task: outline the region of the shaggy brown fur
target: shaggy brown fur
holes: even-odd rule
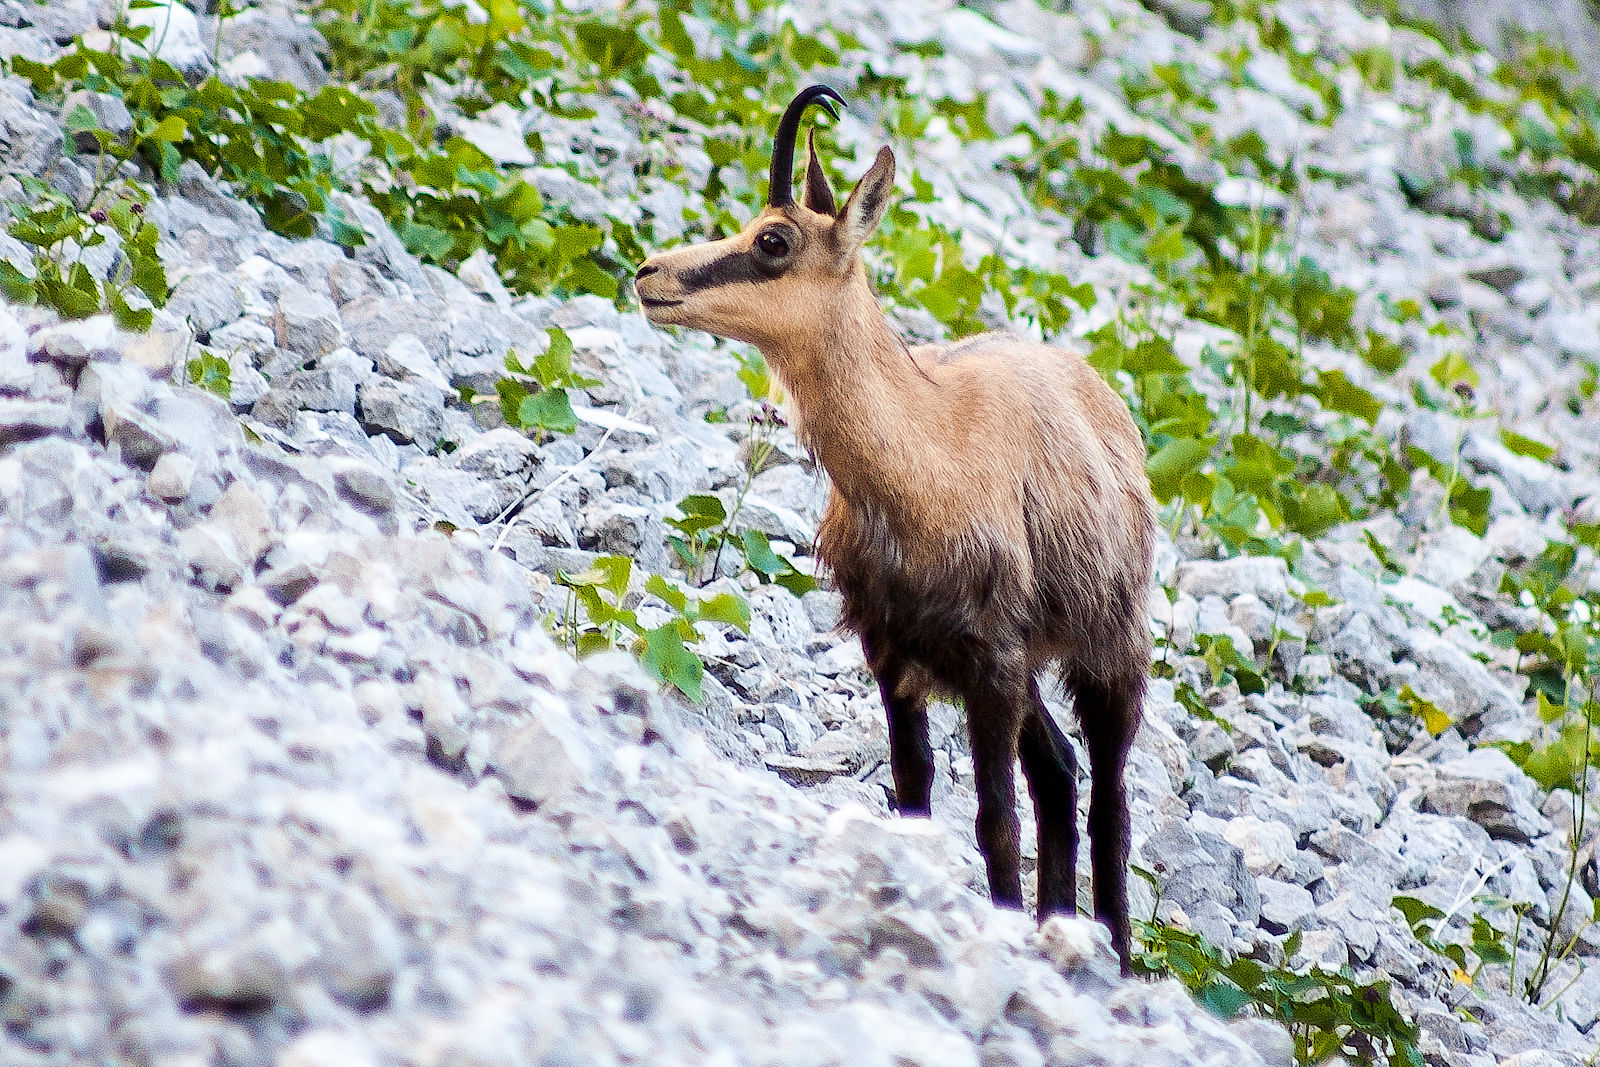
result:
[[[1036,806],[1039,837],[1039,914],[1076,912],[1076,768],[1074,752],[1042,704],[1037,679],[1041,671],[1056,671],[1072,694],[1092,767],[1090,830],[1096,914],[1110,929],[1125,970],[1130,956],[1126,877],[1129,824],[1123,777],[1126,753],[1138,726],[1150,656],[1145,606],[1151,570],[1152,509],[1141,438],[1121,400],[1076,353],[1001,334],[908,349],[884,320],[857,254],[890,203],[895,159],[886,147],[838,213],[812,147],[803,204],[769,205],[739,236],[654,256],[638,271],[637,290],[652,322],[689,326],[758,345],[794,400],[798,431],[832,477],[832,494],[819,534],[819,551],[844,596],[846,625],[860,636],[887,708],[897,808],[904,814],[927,814],[933,769],[925,705],[935,693],[960,696],[967,712],[979,804],[977,831],[996,905],[1023,907],[1013,764],[1019,757]]]

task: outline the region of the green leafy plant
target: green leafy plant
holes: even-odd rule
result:
[[[799,596],[819,587],[815,579],[797,568],[792,559],[777,555],[765,533],[749,529],[738,532],[735,525],[756,476],[765,466],[776,444],[774,434],[783,423],[780,414],[771,402],[763,399],[751,417],[745,470],[731,509],[725,507],[721,498],[710,494],[689,494],[678,502],[679,517],[666,517],[665,524],[673,531],[668,540],[692,581],[700,585],[717,575],[723,552],[732,549],[743,561],[744,568],[756,574],[762,583],[772,582]],[[766,397],[772,382],[758,353],[742,358],[740,376],[754,396]]]
[[[90,208],[81,210],[64,194],[36,178],[25,176],[21,181],[30,201],[10,206],[6,233],[32,250],[31,258],[21,265],[0,259],[0,291],[7,299],[24,304],[39,303],[54,309],[65,318],[82,318],[109,310],[120,326],[132,330],[148,329],[155,309],[165,305],[168,294],[167,276],[157,253],[159,230],[146,217],[147,198],[138,187],[126,182],[97,186],[90,195]],[[114,241],[115,254],[109,275],[100,278],[85,259],[85,252]]]
[[[541,440],[549,433],[571,434],[576,428],[578,422],[567,390],[589,388],[600,384],[599,380],[576,373],[572,364],[573,345],[569,336],[558,327],[550,327],[545,351],[529,363],[523,363],[514,350],[508,351],[504,363],[508,375],[495,383],[502,416],[508,426],[531,431]]]
[[[1163,923],[1136,921],[1139,948],[1133,960],[1136,971],[1145,975],[1176,977],[1200,1002],[1225,1019],[1248,1013],[1282,1022],[1292,1034],[1297,1064],[1318,1064],[1341,1055],[1351,1062],[1399,1067],[1421,1067],[1424,1061],[1418,1047],[1419,1029],[1399,1013],[1387,980],[1359,983],[1346,970],[1330,971],[1315,965],[1300,971],[1242,956],[1231,957],[1196,933]],[[1300,949],[1298,932],[1285,943],[1285,955],[1292,958]]]
[[[636,604],[628,595],[634,569],[634,561],[622,556],[599,557],[590,569],[576,575],[558,571],[557,581],[569,591],[565,616],[558,622],[557,632],[580,657],[621,646],[631,650],[649,675],[673,687],[695,703],[703,702],[704,663],[692,648],[701,638],[700,623],[722,623],[748,634],[750,623],[749,603],[731,592],[696,600],[661,575],[648,575],[643,582],[643,593],[665,605],[670,617],[665,623],[649,628],[640,621]]]
[[[227,359],[210,352],[203,352],[187,360],[185,370],[188,378],[191,383],[226,400],[232,395],[231,368]]]

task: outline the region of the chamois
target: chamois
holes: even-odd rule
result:
[[[839,209],[810,137],[802,203],[793,201],[792,166],[800,119],[810,103],[844,100],[820,84],[799,92],[778,123],[767,207],[737,236],[654,255],[636,272],[636,290],[650,322],[694,328],[757,345],[792,397],[797,432],[831,476],[831,494],[818,534],[818,552],[842,592],[844,626],[859,635],[887,711],[896,806],[901,814],[928,815],[934,766],[925,704],[931,694],[959,695],[966,708],[978,799],[976,831],[996,906],[1023,908],[1014,766],[1019,756],[1038,815],[1038,916],[1076,912],[1077,770],[1075,753],[1041,700],[1038,675],[1052,669],[1072,694],[1093,772],[1089,823],[1096,917],[1107,925],[1126,974],[1131,953],[1126,880],[1130,828],[1123,774],[1128,749],[1139,724],[1150,659],[1146,601],[1152,566],[1153,513],[1143,442],[1124,402],[1077,353],[999,332],[945,344],[908,347],[884,319],[858,253],[889,207],[896,160],[886,145]]]

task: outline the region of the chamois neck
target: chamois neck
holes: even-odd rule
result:
[[[797,409],[800,435],[848,499],[893,504],[883,497],[905,479],[906,453],[926,423],[921,417],[934,386],[885,319],[859,265],[834,303],[807,334],[765,347],[763,353],[779,374]]]

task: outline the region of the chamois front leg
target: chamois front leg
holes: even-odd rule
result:
[[[907,664],[904,657],[881,643],[863,640],[868,660],[877,680],[887,715],[891,769],[895,785],[896,808],[900,815],[928,817],[931,813],[931,789],[934,773],[934,758],[930,743],[925,693],[907,689]]]
[[[997,906],[1022,910],[1020,824],[1017,816],[1014,765],[1018,757],[1019,732],[1026,717],[1030,716],[1024,672],[999,669],[977,672],[980,678],[965,695],[978,803],[976,838],[986,861],[992,901]]]
[[[1077,758],[1072,746],[1052,718],[1039,693],[1037,679],[1030,679],[1029,692],[1032,709],[1022,728],[1019,745],[1022,766],[1034,802],[1038,837],[1038,916],[1041,921],[1051,914],[1075,915],[1077,907],[1076,874],[1078,847],[1077,810]]]
[[[1089,818],[1096,918],[1108,926],[1125,975],[1131,972],[1131,932],[1128,905],[1127,874],[1131,832],[1124,774],[1127,754],[1141,719],[1143,676],[1109,685],[1085,680],[1074,685],[1076,708],[1089,754],[1091,769],[1091,800]]]

